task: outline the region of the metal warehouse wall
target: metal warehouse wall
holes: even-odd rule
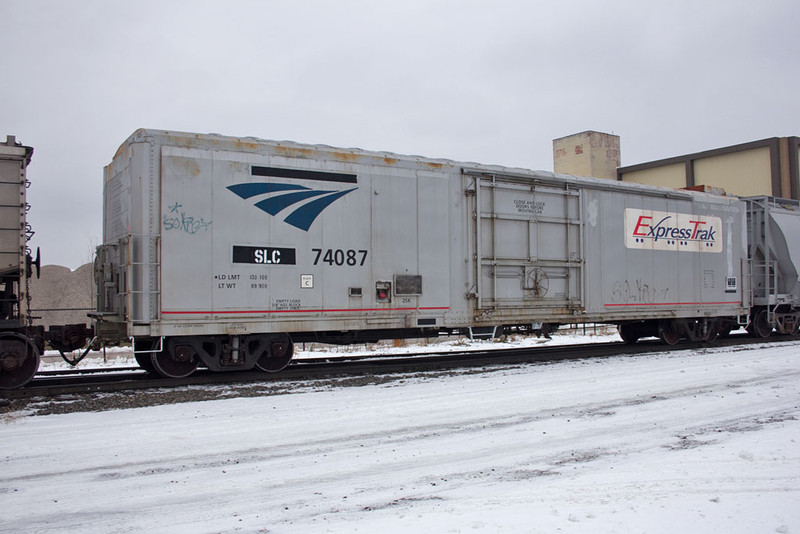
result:
[[[775,137],[738,145],[646,163],[617,168],[617,180],[678,188],[697,186],[709,186],[721,188],[730,194],[742,196],[767,195],[800,200],[800,180],[798,176],[800,157],[800,137],[779,138]]]
[[[696,185],[708,185],[722,188],[732,194],[743,196],[766,195],[773,195],[773,189],[770,156],[770,151],[768,147],[760,147],[747,150],[698,159],[694,161],[694,180]]]
[[[676,163],[635,171],[630,171],[624,175],[624,181],[656,186],[663,186],[675,188],[681,188],[686,187],[686,180],[685,165],[682,163]]]

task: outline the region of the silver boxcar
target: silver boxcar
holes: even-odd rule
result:
[[[750,305],[744,204],[733,198],[533,171],[367,151],[253,139],[147,130],[139,130],[123,143],[104,175],[104,243],[97,252],[99,333],[106,337],[135,337],[161,373],[178,376],[200,361],[214,370],[257,366],[274,371],[291,358],[291,340],[319,339],[343,342],[496,326],[533,327],[546,323],[604,322],[635,325],[627,332],[633,337],[649,334],[656,320],[746,316]]]

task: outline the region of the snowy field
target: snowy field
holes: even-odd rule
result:
[[[215,532],[364,532],[385,534],[398,532],[767,533],[800,533],[800,341],[774,344],[545,364],[501,366],[455,372],[401,375],[381,385],[346,387],[299,384],[294,393],[101,412],[31,417],[13,412],[0,415],[0,441],[3,453],[0,475],[0,531],[12,533]]]

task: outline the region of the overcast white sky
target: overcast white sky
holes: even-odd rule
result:
[[[123,140],[140,127],[297,141],[552,170],[552,139],[590,129],[620,134],[623,166],[769,137],[800,135],[800,30],[800,2],[789,0],[570,1],[374,0],[209,1],[1,0],[0,13],[0,139],[10,134],[36,150],[29,171],[29,221],[36,232],[32,247],[41,247],[44,263],[76,267],[91,260],[93,245],[101,240],[102,170]]]

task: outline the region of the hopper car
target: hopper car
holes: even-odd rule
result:
[[[69,351],[85,345],[91,331],[85,324],[70,324],[51,326],[47,329],[37,324],[30,312],[31,293],[30,281],[35,272],[38,277],[41,260],[38,250],[34,260],[29,244],[34,233],[26,218],[30,206],[27,201],[27,189],[30,184],[27,178],[27,169],[33,154],[33,148],[17,142],[14,136],[7,136],[5,142],[0,142],[0,389],[10,389],[22,386],[34,376],[38,369],[42,352],[47,344],[56,349]]]

